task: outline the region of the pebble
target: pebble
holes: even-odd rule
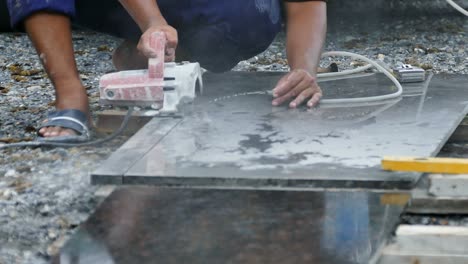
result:
[[[41,211],[39,211],[42,216],[46,216],[50,213],[51,209],[48,205],[43,206],[40,210]]]
[[[6,200],[10,200],[15,196],[17,195],[16,191],[15,191],[12,189],[6,189],[2,191],[0,189],[0,198],[2,198]]]
[[[35,92],[42,89],[42,87],[38,85],[33,85],[35,86],[29,86],[27,89],[31,92]]]
[[[64,236],[61,236],[50,245],[47,247],[47,251],[46,251],[48,256],[54,256],[58,254],[60,249],[64,246],[66,241],[67,241],[68,237]]]
[[[50,230],[49,228],[48,233],[47,235],[49,239],[54,240],[56,237],[57,239],[58,234],[57,236],[57,230],[51,229]]]
[[[14,169],[10,169],[5,173],[4,177],[15,177],[17,174],[16,170]]]

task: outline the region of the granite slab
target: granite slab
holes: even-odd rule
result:
[[[283,73],[256,73],[233,72],[225,74],[205,76],[205,90],[193,103],[186,104],[181,108],[182,120],[121,175],[123,184],[140,184],[178,186],[207,186],[317,188],[346,188],[411,189],[420,177],[420,173],[401,173],[381,171],[380,162],[384,156],[435,156],[467,113],[468,89],[468,76],[456,75],[435,75],[426,86],[422,83],[404,85],[404,97],[397,99],[370,103],[350,104],[325,104],[311,110],[304,107],[292,110],[285,106],[271,107],[271,97],[268,93]],[[324,98],[349,98],[387,94],[396,91],[393,85],[383,74],[367,74],[362,76],[337,80],[326,80],[320,83],[324,93]],[[108,182],[107,175],[92,173],[94,183]]]
[[[377,258],[379,253],[399,221],[399,216],[410,196],[405,192],[392,193],[361,191],[293,191],[186,189],[165,188],[150,186],[141,187],[124,187],[112,193],[70,239],[53,262],[62,264],[93,263],[105,264],[116,263],[124,264],[137,263],[241,263],[245,264],[252,263],[313,263],[332,264],[369,263]]]

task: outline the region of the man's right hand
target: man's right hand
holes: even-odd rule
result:
[[[137,46],[137,48],[142,54],[148,58],[154,58],[156,55],[156,51],[153,50],[150,45],[150,39],[152,34],[156,32],[161,32],[165,33],[167,42],[166,43],[165,58],[165,62],[171,62],[175,60],[175,52],[177,47],[178,41],[178,35],[176,29],[168,25],[160,25],[156,26],[152,26],[147,29],[142,35]]]

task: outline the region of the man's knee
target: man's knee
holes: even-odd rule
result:
[[[201,27],[180,33],[180,48],[186,53],[189,60],[199,62],[203,68],[213,72],[223,72],[228,71],[234,67],[241,59],[239,48],[237,46],[233,41],[226,37],[225,31],[219,24],[214,26],[209,26]]]
[[[169,23],[173,23],[179,33],[179,46],[189,55],[187,59],[200,62],[204,68],[217,72],[227,71],[233,67],[240,61],[250,58],[265,50],[271,43],[281,28],[280,0],[267,1],[259,0],[229,1],[210,1],[200,0],[196,8],[186,9],[192,6],[184,1],[176,2],[169,2],[161,1],[161,10]]]
[[[213,72],[222,72],[230,70],[239,62],[250,58],[264,51],[269,46],[276,36],[276,31],[272,31],[268,34],[261,33],[262,27],[256,28],[253,26],[250,31],[233,35],[228,23],[206,26],[201,26],[195,29],[179,32],[180,46],[188,56],[189,60],[198,62],[206,69]]]

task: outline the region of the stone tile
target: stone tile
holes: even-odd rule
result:
[[[293,191],[186,189],[147,187],[128,187],[117,190],[108,197],[65,246],[56,258],[56,263],[107,263],[245,263],[334,263],[370,263],[396,226],[401,212],[409,197],[407,193],[379,193],[363,191]]]
[[[145,184],[191,186],[310,187],[391,188],[410,189],[419,177],[420,173],[401,173],[385,172],[380,169],[380,162],[383,156],[435,156],[466,113],[467,90],[468,77],[453,75],[435,75],[427,89],[418,84],[405,86],[405,95],[402,99],[365,104],[323,105],[310,111],[305,108],[291,110],[286,107],[271,107],[271,96],[267,93],[280,77],[280,73],[230,73],[222,75],[206,75],[204,94],[182,109],[184,119],[126,172],[122,184]],[[379,95],[392,92],[395,88],[381,73],[364,77],[321,82],[326,98],[346,98]],[[93,177],[98,184],[100,175],[95,173]]]

